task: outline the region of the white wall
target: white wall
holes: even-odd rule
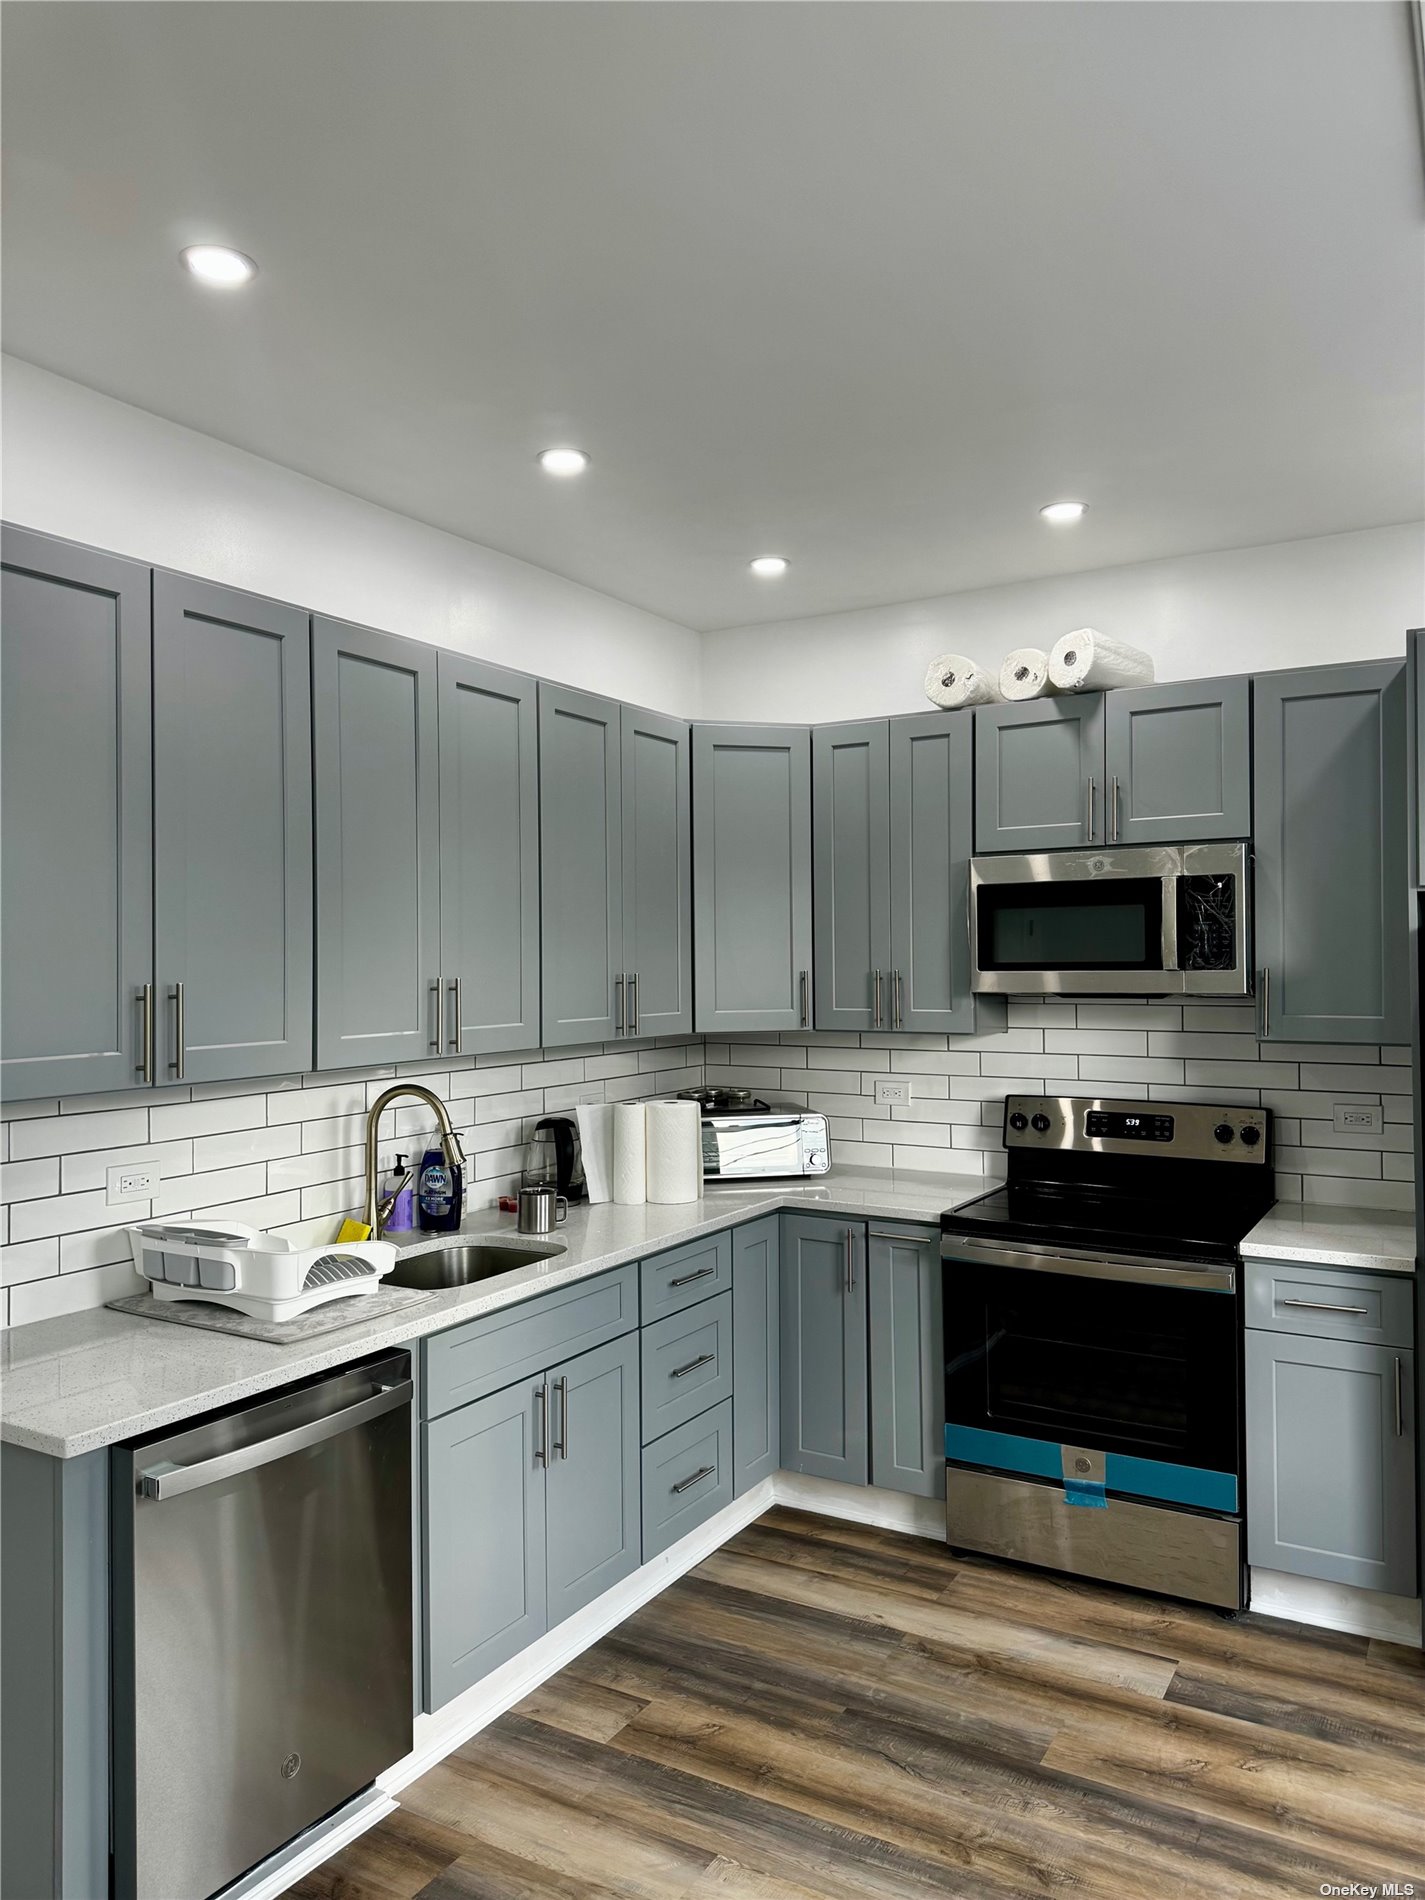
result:
[[[4,516],[9,521],[446,647],[685,717],[699,712],[700,639],[694,632],[534,566],[411,520],[8,356],[3,362]]]
[[[930,660],[950,650],[994,666],[1015,645],[1049,647],[1061,633],[1086,624],[1150,651],[1160,679],[1188,678],[1403,654],[1405,628],[1425,623],[1425,522],[1227,552],[1189,556],[1011,585],[885,607],[768,623],[711,634],[703,640],[703,718],[820,721],[927,710],[922,684]]]

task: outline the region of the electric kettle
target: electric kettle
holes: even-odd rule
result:
[[[527,1186],[549,1185],[570,1202],[583,1200],[586,1192],[576,1124],[571,1120],[561,1117],[546,1117],[538,1122],[526,1147],[522,1182]]]

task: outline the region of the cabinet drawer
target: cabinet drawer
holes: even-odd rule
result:
[[[728,1230],[641,1262],[641,1314],[645,1325],[730,1289],[732,1281],[732,1232]]]
[[[729,1399],[644,1448],[642,1460],[643,1561],[648,1561],[733,1501],[732,1403]]]
[[[732,1304],[730,1291],[644,1328],[642,1335],[642,1437],[646,1444],[732,1396]]]
[[[1251,1328],[1409,1348],[1413,1341],[1412,1312],[1413,1287],[1410,1277],[1361,1273],[1349,1269],[1248,1259],[1245,1264],[1246,1324]]]
[[[424,1342],[424,1416],[435,1417],[633,1329],[638,1323],[637,1266],[633,1264],[552,1290],[431,1337]]]

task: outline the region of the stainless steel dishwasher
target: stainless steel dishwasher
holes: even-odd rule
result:
[[[120,1447],[113,1460],[115,1889],[118,1900],[204,1900],[343,1803],[410,1750],[412,1739],[411,1380],[407,1353],[373,1359],[206,1419],[193,1428]]]

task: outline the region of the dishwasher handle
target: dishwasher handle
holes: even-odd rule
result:
[[[340,1434],[411,1403],[413,1388],[408,1378],[392,1385],[380,1386],[367,1397],[341,1410],[227,1453],[189,1465],[162,1463],[136,1473],[136,1493],[144,1499],[160,1502],[231,1478],[317,1445]]]

